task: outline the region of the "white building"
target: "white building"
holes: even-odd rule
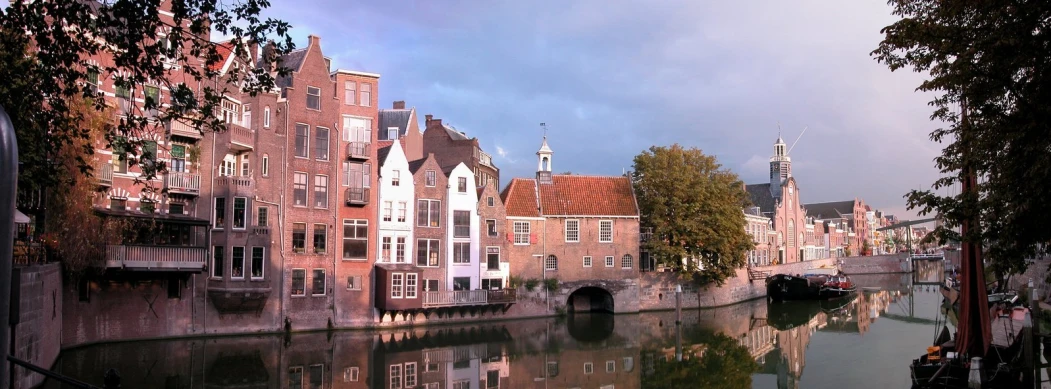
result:
[[[461,163],[448,172],[447,218],[448,222],[446,231],[447,239],[448,276],[447,283],[448,290],[472,290],[480,288],[479,234],[478,196],[476,188],[474,172],[465,164]]]
[[[413,222],[415,197],[414,180],[400,142],[394,142],[391,146],[379,150],[379,168],[378,217],[378,237],[377,263],[411,263],[414,256],[413,245]]]

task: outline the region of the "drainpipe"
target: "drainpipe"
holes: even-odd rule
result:
[[[11,293],[11,277],[13,249],[15,204],[17,189],[18,163],[18,150],[15,129],[5,109],[0,105],[0,188],[7,188],[0,192],[0,285],[5,286],[0,288],[0,325],[8,326]],[[0,388],[7,388],[14,364],[10,364],[0,369]],[[0,331],[0,350],[6,352],[9,348],[9,333],[6,328]]]
[[[543,223],[543,238],[542,247],[543,255],[541,261],[543,268],[543,273],[546,300],[547,304],[547,308],[549,311],[551,307],[550,296],[551,292],[546,286],[546,275],[547,271],[546,266],[546,259],[549,254],[547,253],[546,248],[546,223],[548,219],[544,218]],[[556,266],[557,268],[557,261]]]
[[[214,178],[209,184],[209,197],[214,203],[215,183],[214,179],[215,175],[214,166],[217,137],[215,132],[212,132],[211,159],[208,163],[210,175]],[[206,252],[210,253],[214,259],[214,252],[208,251],[214,249],[211,245],[211,238],[213,226],[212,222],[209,222],[206,228]],[[203,303],[203,311],[202,318],[203,324],[202,331],[207,333],[207,297],[205,295]],[[207,293],[208,280],[210,279],[210,274],[205,274],[205,294]],[[199,160],[198,172],[203,171],[200,160]],[[212,209],[209,212],[209,220],[211,220]],[[206,266],[210,273],[212,268]]]
[[[282,212],[283,207],[279,206],[279,225],[278,238],[280,242],[281,252],[281,279],[279,291],[280,293],[278,300],[280,305],[281,318],[279,318],[279,323],[284,323],[284,319],[288,317],[286,312],[285,299],[286,277],[284,276],[286,260],[285,255],[285,249],[283,235],[285,218]],[[286,97],[285,104],[285,126],[285,142],[283,146],[282,154],[283,160],[281,203],[284,204],[286,200],[287,190],[288,155],[287,150],[287,133],[290,113],[289,110],[289,102]]]

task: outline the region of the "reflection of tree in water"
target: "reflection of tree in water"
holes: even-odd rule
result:
[[[682,362],[676,361],[675,350],[653,350],[643,353],[658,356],[648,368],[642,380],[642,389],[673,388],[739,388],[751,386],[751,375],[760,368],[746,348],[740,345],[738,341],[726,335],[706,333],[707,334],[694,334],[690,342],[683,343],[693,344],[684,348]]]

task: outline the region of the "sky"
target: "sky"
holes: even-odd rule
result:
[[[379,94],[382,109],[399,100],[478,139],[483,149],[493,155],[504,185],[513,177],[532,177],[536,169],[536,152],[544,135],[538,123],[546,122],[554,172],[615,176],[631,168],[633,156],[653,145],[679,144],[703,150],[749,183],[767,183],[768,162],[779,131],[789,145],[807,128],[790,153],[802,203],[863,198],[869,205],[908,220],[916,214],[905,209],[905,192],[928,187],[939,175],[932,162],[942,147],[927,136],[938,124],[929,120],[931,95],[913,91],[924,76],[907,70],[892,72],[869,55],[882,39],[880,29],[896,20],[885,0],[714,1],[662,0],[404,1],[274,0],[264,15],[291,22],[296,45],[306,45],[308,34],[320,35],[323,52],[333,60],[333,67],[381,74]]]

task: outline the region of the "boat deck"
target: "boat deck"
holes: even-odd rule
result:
[[[999,347],[1009,347],[1017,338],[1021,336],[1023,328],[1030,325],[1029,321],[1030,319],[1028,313],[1024,310],[1011,310],[1009,315],[1002,315],[994,317],[991,324],[992,344]]]

